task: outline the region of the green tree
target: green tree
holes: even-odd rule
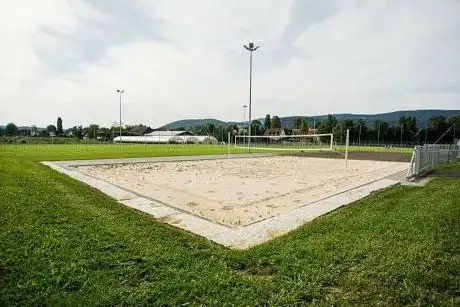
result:
[[[86,132],[88,136],[88,138],[93,139],[97,139],[99,128],[99,126],[95,124],[91,124],[87,129]]]
[[[458,115],[449,118],[449,126],[453,125],[453,138],[458,140],[459,138],[460,140],[460,115]]]
[[[214,136],[215,134],[216,128],[214,124],[212,123],[207,123],[206,126],[206,131],[208,135]]]
[[[74,137],[79,139],[83,138],[83,129],[81,125],[79,126],[74,126],[72,129],[72,133]],[[118,135],[119,134],[115,135],[118,136]]]
[[[19,134],[19,130],[17,126],[13,123],[8,123],[5,130],[5,135],[10,136],[17,136]]]
[[[61,117],[58,117],[57,122],[57,130],[56,132],[58,136],[59,136],[63,135],[63,130],[62,121]]]
[[[443,130],[447,126],[446,123],[446,118],[443,116],[432,116],[429,120],[429,125],[431,129],[439,131]]]
[[[224,125],[222,124],[220,124],[217,128],[216,138],[221,142],[225,142],[227,140],[228,136],[226,134],[226,130]]]
[[[416,118],[411,116],[401,116],[398,122],[399,126],[399,138],[401,142],[404,140],[410,142],[410,141],[414,141],[416,136],[417,131],[416,124]]]
[[[293,128],[296,129],[300,129],[301,126],[303,121],[302,118],[299,117],[295,119],[293,123]]]
[[[357,139],[356,129],[354,121],[350,119],[347,119],[343,121],[341,127],[340,126],[341,138],[343,134],[343,142],[345,142],[346,138],[346,134],[347,128],[349,131],[349,139],[351,143],[352,141]]]
[[[251,134],[254,135],[262,135],[263,133],[263,129],[262,124],[261,122],[257,120],[253,120],[251,124]]]
[[[281,128],[281,121],[279,117],[275,115],[271,119],[271,123],[270,127],[273,128]]]
[[[460,127],[460,115],[456,115],[458,116],[453,116],[449,118],[449,123],[452,124],[459,125]]]
[[[460,135],[457,134],[460,134],[460,115],[458,115],[449,118],[449,126],[452,125],[454,125],[454,135],[456,138],[460,138]]]
[[[455,125],[456,127],[460,127],[460,115],[456,115],[458,116],[453,116],[449,118],[449,125]]]
[[[267,114],[265,117],[264,124],[264,128],[267,129],[271,127],[271,121],[270,114]]]
[[[305,119],[302,119],[300,123],[300,125],[298,129],[299,129],[300,134],[304,134],[303,135],[307,134],[309,129],[308,124]]]
[[[233,136],[237,134],[239,130],[238,125],[234,124],[229,124],[231,125],[227,125],[226,130],[225,140],[227,140],[228,136],[227,136],[229,132],[231,136],[233,140],[234,140]]]
[[[393,133],[391,133],[391,131],[387,122],[379,120],[375,120],[373,125],[373,129],[371,129],[370,134],[370,138],[374,141],[372,142],[376,142],[380,144],[390,143],[395,140],[392,139]]]
[[[356,142],[360,142],[368,137],[368,128],[366,125],[365,121],[361,119],[359,119],[356,124],[355,129],[356,130],[355,133],[354,132]]]
[[[354,129],[355,125],[354,121],[349,119],[345,120],[344,120],[342,124],[343,125],[343,129],[345,132],[348,128],[350,131],[350,133],[352,133]]]
[[[334,131],[334,129],[337,125],[337,121],[336,117],[332,115],[328,115],[328,117],[326,121],[323,121],[319,123],[318,128],[318,133],[333,133]]]
[[[52,125],[48,125],[47,127],[47,131],[50,133],[52,133],[56,134],[56,126]]]

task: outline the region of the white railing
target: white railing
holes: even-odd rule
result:
[[[428,144],[429,145],[417,146],[415,147],[412,156],[407,176],[408,179],[421,176],[431,171],[435,165],[448,163],[457,159],[460,151],[460,145]]]

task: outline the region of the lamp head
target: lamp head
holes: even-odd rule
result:
[[[243,45],[243,47],[249,51],[251,51],[251,52],[256,50],[261,46],[255,46],[253,42],[249,42],[247,45]]]

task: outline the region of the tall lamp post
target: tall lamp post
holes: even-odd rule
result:
[[[255,46],[253,42],[249,42],[247,45],[243,45],[244,48],[250,52],[250,67],[249,72],[250,76],[249,77],[249,108],[248,129],[248,150],[249,154],[251,151],[250,147],[251,141],[251,125],[252,121],[251,119],[252,113],[251,111],[252,103],[252,56],[253,52],[257,50],[260,46]]]
[[[246,131],[245,127],[246,115],[246,111],[247,105],[243,105],[243,145],[245,142],[245,137]]]
[[[119,128],[120,144],[122,143],[122,95],[124,92],[124,90],[122,89],[117,89],[117,91],[119,94]]]

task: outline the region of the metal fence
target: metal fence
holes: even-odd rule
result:
[[[409,169],[407,174],[407,178],[411,179],[412,178],[421,176],[431,171],[435,165],[444,164],[448,163],[455,160],[459,157],[460,145],[431,144],[420,146],[416,146],[414,149],[411,160]]]

